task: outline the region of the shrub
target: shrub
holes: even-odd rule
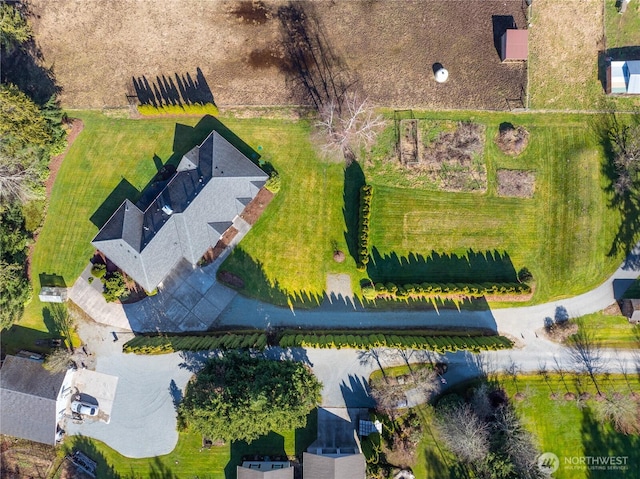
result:
[[[469,297],[479,297],[487,294],[494,295],[524,295],[531,292],[530,286],[524,283],[484,283],[478,284],[456,283],[430,283],[398,285],[390,282],[385,284],[381,283],[377,283],[372,286],[377,296],[390,296],[397,299],[405,299],[411,296],[426,298],[439,296],[454,295],[461,295]],[[366,287],[368,296],[373,294],[368,285],[363,287],[362,292],[364,297]],[[374,299],[367,296],[367,299]]]
[[[216,116],[219,112],[217,107],[212,103],[203,104],[195,103],[194,104],[178,105],[162,105],[158,106],[148,105],[139,105],[137,108],[139,113],[144,116],[171,115],[207,115],[205,114]]]
[[[124,277],[121,272],[118,271],[103,279],[104,287],[103,295],[107,302],[114,302],[126,296],[127,290],[125,282]]]
[[[276,171],[272,171],[270,176],[265,185],[265,188],[271,192],[275,194],[276,193],[280,190],[281,184],[281,179],[279,175]]]
[[[370,300],[374,300],[378,295],[378,294],[373,284],[369,284],[362,287],[362,294],[364,298]]]
[[[529,283],[533,280],[533,276],[529,269],[525,267],[524,267],[519,270],[518,275],[518,280],[522,283]]]
[[[106,272],[106,264],[97,263],[92,266],[91,271],[92,276],[98,278],[102,278],[105,276]]]
[[[360,271],[364,271],[369,261],[370,240],[369,231],[369,224],[371,213],[371,204],[373,192],[373,189],[371,185],[364,185],[360,191],[360,204],[358,222],[358,254],[357,269]]]

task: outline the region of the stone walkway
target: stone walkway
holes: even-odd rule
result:
[[[177,265],[158,288],[158,294],[132,304],[107,303],[102,295],[102,283],[96,279],[90,284],[91,264],[88,265],[69,291],[69,298],[98,323],[139,332],[152,332],[156,331],[169,332],[203,331],[216,326],[218,317],[238,293],[219,283],[216,278],[218,268],[252,226],[238,216],[232,225],[239,231],[228,246],[214,262],[204,267],[194,267],[185,260]]]

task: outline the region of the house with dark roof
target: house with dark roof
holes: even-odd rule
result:
[[[294,479],[294,469],[289,461],[280,461],[262,460],[260,461],[244,461],[241,466],[237,466],[237,479]]]
[[[7,355],[0,370],[0,433],[20,438],[55,446],[57,433],[63,420],[68,399],[72,392],[72,382],[73,374],[71,370],[64,373],[51,373],[43,367],[41,362],[32,359]]]
[[[132,278],[148,292],[153,291],[183,258],[194,266],[209,248],[213,247],[264,185],[269,177],[246,156],[215,130],[202,143],[185,154],[178,165],[175,173],[147,207],[125,200],[93,239],[92,244],[112,262]]]
[[[355,408],[350,409],[340,408],[318,408],[317,438],[303,454],[303,479],[364,479],[366,472],[366,460],[361,451],[358,435],[355,430],[355,426],[362,415],[368,417],[368,410]]]
[[[304,479],[365,479],[366,473],[366,461],[364,456],[361,452],[338,450],[315,453],[303,452],[303,475]]]

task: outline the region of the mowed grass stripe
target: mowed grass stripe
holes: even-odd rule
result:
[[[504,251],[509,255],[516,269],[527,266],[539,282],[534,302],[580,293],[599,284],[617,265],[619,257],[607,257],[618,216],[607,209],[607,195],[603,192],[600,177],[602,153],[585,119],[583,124],[551,122],[548,126],[539,121],[528,127],[531,139],[526,151],[517,158],[507,157],[496,148],[493,141],[499,122],[492,123],[487,129],[486,156],[489,186],[485,195],[404,189],[376,184],[376,178],[369,179],[375,187],[371,235],[373,246],[383,254],[394,252],[403,257],[411,253],[428,255],[432,252],[464,254],[466,250],[483,251]],[[502,198],[496,195],[495,174],[499,168],[531,170],[536,174],[535,194],[532,199]]]

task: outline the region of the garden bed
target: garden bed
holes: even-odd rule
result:
[[[501,169],[497,171],[498,195],[501,196],[508,197],[531,198],[534,196],[535,186],[535,173],[530,171]]]

